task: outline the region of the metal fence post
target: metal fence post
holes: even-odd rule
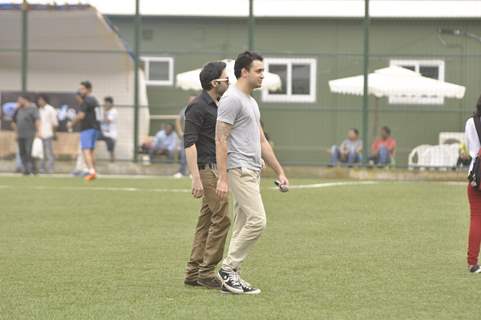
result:
[[[249,51],[253,51],[255,47],[255,41],[254,37],[255,31],[255,26],[254,7],[254,0],[249,0],[249,24],[248,41],[248,45]]]
[[[364,78],[363,106],[362,117],[362,127],[363,149],[363,163],[368,165],[369,149],[369,143],[368,139],[369,135],[369,128],[368,119],[369,109],[368,86],[369,57],[369,26],[370,22],[369,13],[369,0],[365,0],[364,32],[364,50],[363,54],[364,66],[363,74]]]
[[[139,56],[140,48],[140,29],[141,25],[140,8],[140,0],[135,0],[135,23],[134,46],[134,135],[133,133],[134,139],[134,158],[134,162],[138,162],[138,156],[139,124],[139,74],[140,60]]]
[[[24,94],[28,88],[27,84],[28,62],[28,4],[27,0],[23,0],[21,7],[22,18],[21,19],[22,26],[21,53],[21,90]]]

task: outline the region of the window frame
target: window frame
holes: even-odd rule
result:
[[[266,88],[262,90],[262,102],[271,102],[288,103],[292,102],[307,103],[312,103],[316,102],[317,96],[317,59],[313,58],[265,58],[264,60],[266,72],[269,72],[269,65],[274,64],[287,65],[286,84],[286,94],[270,94],[268,89]],[[292,94],[292,66],[297,64],[308,64],[310,67],[310,73],[309,78],[310,82],[309,95]]]
[[[438,80],[443,81],[445,80],[445,60],[433,59],[390,59],[390,66],[397,66],[410,65],[414,66],[416,72],[420,73],[420,69],[422,66],[433,67],[433,66],[438,67]],[[388,101],[390,105],[391,104],[412,104],[435,105],[444,105],[444,97],[389,97]]]
[[[142,56],[141,59],[144,63],[144,68],[146,80],[146,85],[151,86],[174,86],[174,62],[175,62],[173,57],[162,57],[146,56]],[[150,80],[150,62],[168,62],[169,66],[169,79],[165,80]]]

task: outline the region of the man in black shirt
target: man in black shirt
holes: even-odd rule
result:
[[[211,62],[204,66],[200,74],[200,80],[203,90],[188,106],[185,112],[184,144],[188,166],[192,176],[192,195],[196,198],[202,198],[202,203],[194,237],[191,255],[187,267],[185,281],[186,285],[195,286],[199,285],[209,288],[221,288],[221,282],[215,277],[215,268],[222,258],[226,239],[230,223],[228,215],[228,200],[219,200],[216,194],[217,181],[215,143],[215,131],[217,116],[217,102],[228,88],[229,80],[225,69],[227,64],[221,62]]]
[[[100,108],[97,99],[91,95],[92,91],[92,84],[88,81],[84,81],[80,83],[79,93],[82,98],[82,104],[81,102],[79,113],[75,119],[70,123],[69,127],[74,127],[78,122],[80,125],[80,142],[81,148],[89,173],[85,178],[85,180],[90,181],[96,179],[95,160],[95,147],[98,134],[100,127],[98,119],[100,119],[99,112],[100,114]]]

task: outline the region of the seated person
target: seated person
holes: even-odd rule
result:
[[[156,135],[149,151],[150,158],[152,162],[155,155],[166,155],[169,160],[174,160],[175,155],[178,150],[178,139],[177,135],[174,130],[174,126],[171,124],[166,124],[164,129],[160,130]]]
[[[465,143],[461,143],[463,144],[460,144],[458,152],[459,152],[457,163],[457,167],[469,167],[471,162],[471,157],[469,154],[469,152],[466,144]]]
[[[379,166],[386,166],[390,164],[394,158],[395,154],[396,146],[397,144],[395,139],[391,137],[391,131],[389,127],[385,126],[380,129],[380,137],[376,138],[371,147],[371,155],[370,159],[371,163],[375,164]]]
[[[343,141],[339,147],[335,145],[331,147],[331,166],[336,166],[339,162],[344,163],[351,165],[360,162],[361,158],[362,148],[363,143],[359,138],[359,130],[353,128],[348,131],[347,138]]]

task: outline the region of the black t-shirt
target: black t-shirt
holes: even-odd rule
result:
[[[99,130],[100,126],[97,118],[97,114],[100,110],[99,104],[95,97],[91,96],[86,96],[83,102],[80,106],[80,112],[85,113],[85,116],[80,123],[80,130],[82,131],[90,129],[95,129]]]
[[[186,148],[187,148],[195,144],[197,150],[198,164],[203,164],[216,163],[215,132],[217,117],[217,105],[205,90],[201,95],[197,96],[191,104],[187,108],[185,112],[184,146]]]

